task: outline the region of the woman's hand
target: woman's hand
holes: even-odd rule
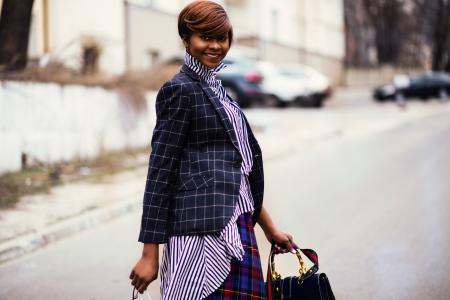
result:
[[[267,210],[263,207],[261,210],[258,222],[263,230],[269,242],[274,244],[275,249],[276,253],[283,253],[295,251],[292,247],[291,242],[293,238],[291,234],[281,231],[275,226]]]
[[[265,232],[266,238],[267,238],[269,242],[274,244],[275,253],[285,253],[295,251],[292,247],[291,242],[293,238],[291,234],[276,229],[272,232]]]
[[[145,244],[143,253],[140,259],[133,268],[130,274],[129,279],[131,279],[131,284],[135,287],[138,292],[142,294],[147,288],[149,284],[157,278],[159,266],[158,244]]]

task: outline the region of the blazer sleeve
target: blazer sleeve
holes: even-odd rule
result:
[[[188,97],[186,91],[186,85],[178,84],[167,82],[163,86],[158,93],[156,101],[156,111],[157,119],[151,142],[152,150],[150,155],[148,171],[143,202],[143,210],[139,237],[139,241],[145,243],[165,243],[167,240],[167,227],[170,203],[172,197],[174,180],[179,164],[181,152],[185,144],[189,128],[191,110]]]

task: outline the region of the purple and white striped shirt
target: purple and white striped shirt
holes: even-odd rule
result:
[[[162,300],[170,300],[187,299],[191,300],[203,299],[215,291],[224,282],[230,271],[230,265],[233,257],[239,260],[243,259],[244,252],[237,226],[236,221],[241,214],[254,211],[254,206],[248,180],[248,175],[252,169],[253,159],[248,139],[247,128],[240,107],[228,97],[220,81],[216,77],[217,72],[226,66],[222,63],[214,69],[208,68],[186,52],[185,57],[185,64],[198,74],[209,86],[219,99],[224,107],[229,119],[233,126],[238,142],[241,155],[243,159],[241,167],[242,175],[238,201],[233,215],[230,221],[220,233],[197,236],[176,236],[170,237],[168,242],[165,246],[163,253],[161,269],[161,292]]]

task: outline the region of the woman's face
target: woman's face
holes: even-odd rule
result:
[[[201,33],[193,33],[190,38],[189,42],[184,42],[185,45],[188,52],[199,61],[206,66],[210,68],[213,68],[219,65],[226,55],[230,48],[229,36],[226,34],[218,36],[208,36]]]

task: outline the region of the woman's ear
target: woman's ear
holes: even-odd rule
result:
[[[183,44],[186,49],[189,48],[189,40],[187,38],[183,38],[183,40],[182,38]]]

